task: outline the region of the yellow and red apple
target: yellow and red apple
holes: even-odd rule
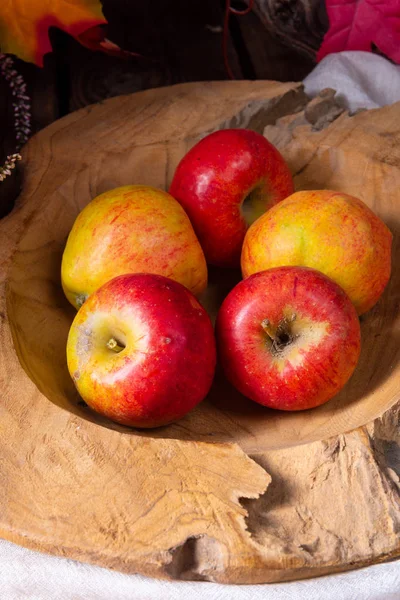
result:
[[[255,274],[237,284],[224,300],[217,317],[216,330],[219,356],[226,376],[241,393],[262,405],[276,409],[291,411],[313,408],[327,402],[345,385],[355,369],[360,353],[360,328],[358,316],[354,306],[341,287],[321,273],[313,269],[289,266],[270,269]]]
[[[288,197],[259,218],[248,230],[243,244],[241,262],[243,277],[247,277],[259,271],[285,265],[310,267],[318,270],[330,277],[345,290],[357,309],[358,314],[365,313],[379,300],[389,279],[391,270],[391,252],[392,234],[383,221],[362,201],[348,194],[327,190],[301,191]]]
[[[121,424],[146,428],[164,425],[180,418],[193,408],[207,395],[213,380],[216,358],[214,331],[209,316],[192,293],[179,283],[159,275],[147,274],[128,274],[114,278],[102,286],[89,297],[77,313],[70,329],[67,345],[67,363],[70,374],[80,394],[87,404],[97,412]]]
[[[197,143],[182,159],[176,169],[169,191],[181,204],[189,216],[203,249],[208,263],[220,266],[234,267],[239,266],[242,243],[248,226],[267,210],[294,191],[292,177],[287,164],[277,149],[261,135],[253,131],[244,129],[227,129],[211,133]]]
[[[62,285],[67,298],[78,309],[88,296],[113,277],[127,273],[145,272],[163,275],[181,283],[196,295],[200,294],[207,286],[207,266],[203,252],[188,217],[178,202],[168,193],[153,187],[142,185],[130,185],[114,189],[97,196],[79,214],[69,235],[63,255],[61,273]]]

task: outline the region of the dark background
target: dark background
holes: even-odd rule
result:
[[[155,87],[193,81],[228,79],[222,48],[225,0],[103,0],[103,10],[108,23],[108,37],[124,49],[140,53],[142,57],[122,59],[91,51],[60,30],[50,29],[53,52],[45,56],[43,69],[17,60],[16,67],[28,84],[27,92],[32,102],[32,131],[35,132],[68,113],[87,105],[109,97]],[[229,21],[228,55],[230,67],[236,79],[273,79],[281,81],[300,81],[314,68],[314,60],[311,56],[301,53],[289,44],[283,44],[273,31],[269,31],[254,11],[244,16],[231,15]],[[7,84],[0,79],[0,164],[4,163],[5,156],[15,151],[15,139],[11,98]],[[0,183],[0,217],[5,215],[12,207],[21,185],[21,168]],[[245,4],[236,2],[235,8],[245,8]],[[283,11],[292,5],[282,3]]]

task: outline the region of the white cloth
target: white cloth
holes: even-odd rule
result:
[[[184,600],[188,599],[193,600],[400,600],[400,561],[377,565],[355,571],[303,581],[278,584],[250,585],[224,585],[205,582],[172,582],[155,580],[138,575],[127,575],[57,557],[43,555],[0,540],[0,600]]]
[[[304,80],[305,90],[309,96],[314,96],[321,90],[327,87],[337,90],[337,98],[341,100],[344,106],[352,112],[361,108],[377,108],[400,101],[400,66],[395,65],[383,57],[365,52],[347,51],[326,56]]]
[[[297,582],[251,586],[230,586],[201,582],[170,582],[154,580],[138,575],[126,575],[116,572],[30,551],[0,539],[0,600],[179,600],[187,597],[194,600],[400,600],[400,560],[345,573]],[[361,52],[345,52],[326,57],[305,80],[305,90],[311,97],[325,87],[335,88],[350,110],[379,107],[400,100],[400,69],[381,57]]]

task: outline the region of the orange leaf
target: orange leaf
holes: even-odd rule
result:
[[[44,54],[52,50],[48,34],[49,27],[55,26],[70,34],[83,44],[93,49],[124,56],[130,53],[121,50],[115,45],[106,40],[102,25],[106,24],[101,5],[99,0],[0,0],[0,51],[4,53],[11,53],[28,62],[33,62],[42,67]]]

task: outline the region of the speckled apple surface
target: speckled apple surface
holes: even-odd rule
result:
[[[132,272],[154,273],[168,277],[184,285],[196,295],[202,292],[207,286],[207,267],[203,252],[187,216],[178,203],[167,193],[161,189],[143,185],[132,185],[118,187],[97,196],[80,212],[69,233],[63,256],[61,267],[61,279],[64,291],[72,305],[79,308],[88,296],[113,277]]]
[[[249,225],[268,209],[288,196],[294,191],[293,180],[289,169],[279,151],[260,134],[251,130],[234,128],[213,132],[198,142],[182,159],[177,166],[169,191],[183,206],[190,218],[204,250],[208,262],[218,266],[239,267],[242,242]]]
[[[226,376],[244,396],[271,408],[290,411],[314,408],[328,401],[343,388],[353,373],[359,358],[361,341],[359,320],[355,309],[350,299],[336,283],[318,271],[304,267],[285,266],[259,272],[240,282],[228,295],[223,302],[217,317],[216,330],[220,359]]]
[[[159,275],[146,273],[121,275],[110,280],[89,296],[74,318],[67,341],[67,361],[70,374],[83,399],[96,412],[118,423],[129,426],[150,428],[168,424],[181,418],[207,396],[214,377],[216,358],[214,331],[210,318],[193,294],[178,282]]]
[[[385,223],[364,203],[354,196],[329,190],[309,190],[298,192],[290,196],[258,219],[247,232],[243,245],[241,260],[242,272],[245,277],[262,270],[285,265],[305,266],[319,270],[331,278],[346,291],[360,315],[372,308],[381,296],[390,278],[392,257],[391,258],[392,233]]]

